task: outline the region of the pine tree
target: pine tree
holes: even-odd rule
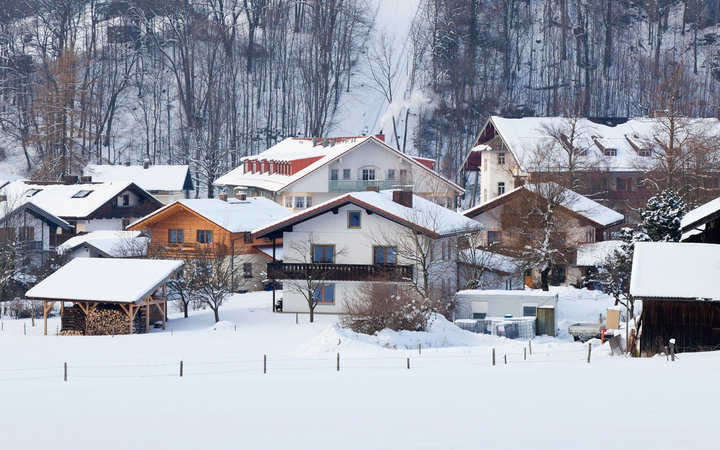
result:
[[[679,242],[682,234],[680,227],[681,220],[684,214],[685,207],[685,203],[679,195],[673,190],[667,189],[659,194],[650,198],[647,203],[646,207],[640,210],[642,221],[641,227],[642,231],[648,235],[652,241],[675,242]]]

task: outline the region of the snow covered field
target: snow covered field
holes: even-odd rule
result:
[[[468,333],[439,320],[428,333],[382,333],[379,337],[359,336],[334,326],[335,316],[320,316],[313,325],[301,314],[297,326],[294,314],[271,314],[268,292],[234,296],[220,311],[222,322],[215,327],[210,311],[196,311],[189,320],[172,315],[166,331],[155,330],[149,335],[105,337],[43,337],[41,320],[33,329],[28,320],[4,320],[0,337],[0,397],[3,406],[0,433],[2,448],[114,449],[119,448],[192,449],[239,448],[527,448],[716,448],[720,433],[717,422],[717,375],[720,371],[720,353],[684,354],[673,364],[663,358],[631,359],[610,356],[608,347],[595,342],[590,365],[586,362],[587,344],[545,337],[532,340],[533,354],[523,361],[525,342]],[[606,297],[564,289],[558,307],[561,324],[596,318],[610,302]],[[491,366],[491,348],[496,347],[497,366]],[[263,374],[263,354],[268,354],[268,374]],[[68,362],[68,382],[63,381],[63,362]],[[48,329],[54,332],[59,320],[50,319]],[[179,378],[179,360],[183,361],[184,377]],[[340,352],[340,372],[336,370],[336,352]],[[422,354],[418,354],[417,343],[422,342]]]

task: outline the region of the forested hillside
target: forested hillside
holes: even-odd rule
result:
[[[659,93],[670,83],[682,83],[683,103],[689,115],[715,115],[718,102],[720,0],[264,0],[0,0],[0,177],[21,176],[50,179],[79,173],[86,162],[123,163],[149,159],[153,164],[190,163],[204,189],[245,155],[258,153],[285,137],[386,133],[388,143],[404,151],[436,158],[445,174],[462,182],[457,168],[488,114],[623,116],[645,115],[663,107]]]

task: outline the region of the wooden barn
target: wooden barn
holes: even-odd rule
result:
[[[174,260],[76,258],[49,276],[26,293],[26,300],[43,301],[44,321],[44,332],[47,336],[47,315],[56,303],[60,303],[61,307],[62,323],[61,334],[74,335],[128,334],[147,332],[151,322],[161,321],[164,330],[167,313],[167,300],[165,296],[165,283],[182,268],[183,262]]]
[[[641,355],[650,356],[663,350],[671,339],[675,339],[679,351],[692,351],[715,350],[720,348],[720,267],[720,246],[712,244],[651,242],[636,244],[633,261],[630,294],[644,302],[639,334]]]
[[[681,223],[682,237],[682,242],[694,242],[701,243],[720,244],[720,198],[717,198],[688,212],[683,218]]]

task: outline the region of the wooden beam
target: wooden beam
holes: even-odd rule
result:
[[[161,304],[162,309],[161,313],[162,319],[162,329],[165,330],[166,324],[166,315],[167,307],[167,303],[166,301]]]
[[[133,310],[133,305],[129,305],[129,309],[128,313],[129,319],[129,334],[133,334],[133,323],[135,314]]]
[[[53,307],[56,302],[57,301],[43,301],[44,322],[44,335],[47,335],[47,317],[49,312]]]
[[[146,307],[146,312],[145,310],[146,316],[145,322],[146,324],[146,333],[148,333],[149,332],[150,318],[151,304],[147,304]]]

